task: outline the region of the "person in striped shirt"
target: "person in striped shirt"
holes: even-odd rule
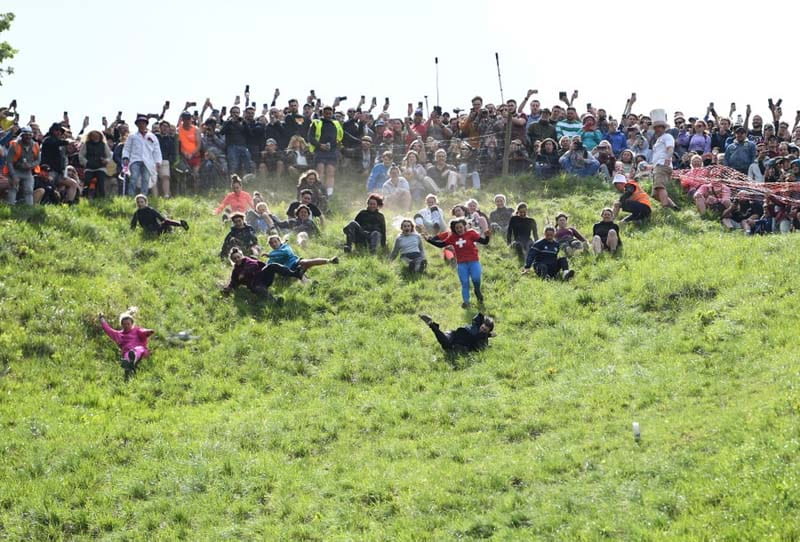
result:
[[[566,119],[563,119],[557,122],[556,127],[556,133],[558,138],[565,136],[571,136],[579,135],[583,127],[583,125],[578,118],[575,107],[569,106],[566,111]]]

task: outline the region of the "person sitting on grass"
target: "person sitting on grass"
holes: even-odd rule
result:
[[[412,200],[409,183],[405,178],[400,176],[400,168],[393,164],[389,169],[389,179],[385,181],[381,189],[386,204],[389,208],[401,211],[407,211],[410,209]]]
[[[522,273],[527,274],[532,267],[538,277],[545,279],[561,278],[563,280],[569,280],[574,277],[575,272],[569,268],[568,262],[566,257],[559,257],[560,244],[555,240],[555,227],[547,225],[544,231],[544,237],[533,244],[530,249]]]
[[[297,234],[297,241],[302,247],[306,244],[311,236],[319,236],[320,230],[316,223],[314,222],[310,208],[304,205],[301,205],[295,210],[296,218],[291,218],[286,221],[275,220],[275,225],[281,228],[290,229]]]
[[[736,199],[732,203],[732,205],[723,211],[722,218],[722,224],[730,230],[741,229],[747,234],[756,233],[771,233],[771,218],[769,222],[769,232],[764,231],[766,223],[761,223],[759,229],[755,226],[759,223],[764,213],[765,206],[760,202],[755,200],[751,195],[744,192],[739,192]]]
[[[259,201],[255,206],[255,209],[247,211],[245,222],[254,229],[256,233],[270,233],[276,229],[276,218],[270,211],[267,203],[263,201]]]
[[[496,209],[489,214],[489,225],[495,233],[506,233],[509,227],[510,220],[514,213],[514,210],[506,206],[507,201],[505,195],[501,194],[497,194],[494,198]]]
[[[227,218],[227,214],[231,212],[238,213],[244,213],[253,208],[253,199],[251,195],[242,189],[243,185],[242,181],[238,175],[232,174],[230,186],[232,191],[225,196],[219,205],[214,211],[214,214],[219,214],[225,209],[226,215],[223,216],[223,220]]]
[[[135,201],[137,208],[131,219],[131,229],[134,231],[138,223],[145,232],[158,235],[171,232],[173,227],[181,227],[185,230],[189,229],[188,223],[184,220],[177,221],[165,218],[156,210],[148,205],[148,197],[143,194],[139,194],[135,196]]]
[[[470,304],[470,279],[475,291],[475,295],[480,305],[484,300],[481,287],[482,268],[479,259],[478,249],[476,243],[488,245],[490,240],[491,230],[487,230],[482,237],[476,229],[467,229],[467,222],[463,217],[450,221],[450,231],[442,233],[434,237],[426,237],[427,242],[441,248],[452,247],[457,265],[458,276],[461,284],[462,308],[468,308]]]
[[[578,230],[568,225],[569,216],[562,212],[556,215],[556,220],[557,226],[555,234],[555,238],[569,258],[580,252],[586,247],[587,243],[586,239],[582,236]]]
[[[311,212],[312,218],[318,218],[321,225],[324,225],[324,216],[322,210],[313,203],[313,191],[309,189],[305,189],[299,192],[299,200],[292,202],[287,209],[287,218],[296,218],[296,210],[301,205],[305,205]]]
[[[422,237],[414,229],[414,224],[410,219],[406,219],[401,222],[401,234],[396,238],[394,246],[389,258],[392,261],[399,256],[401,260],[408,268],[409,272],[414,273],[423,273],[427,266],[427,263],[423,247]]]
[[[329,264],[339,264],[338,256],[331,258],[323,258],[301,259],[296,255],[288,243],[284,241],[277,235],[271,235],[268,239],[268,243],[272,251],[267,255],[268,259],[268,265],[279,265],[284,267],[289,270],[290,274],[286,274],[281,270],[276,273],[285,276],[291,276],[297,278],[305,283],[308,281],[305,275],[306,271],[312,267]]]
[[[492,318],[479,313],[473,318],[471,326],[464,326],[448,332],[442,332],[438,323],[434,322],[432,318],[425,314],[418,315],[428,326],[434,334],[441,347],[448,353],[457,354],[481,350],[489,345],[489,338],[496,336],[493,332],[495,324]]]
[[[613,181],[613,185],[618,191],[622,192],[619,201],[614,204],[614,216],[618,214],[620,209],[632,213],[622,220],[624,222],[646,220],[652,213],[650,199],[646,192],[641,189],[638,181],[630,179],[623,179],[619,177],[615,177]]]
[[[386,232],[385,217],[380,211],[384,204],[383,197],[379,194],[373,193],[368,196],[366,209],[361,210],[352,221],[342,230],[346,236],[346,243],[344,247],[345,252],[351,252],[354,245],[368,246],[370,252],[375,253],[379,245],[382,247],[386,247]]]
[[[520,202],[517,206],[515,214],[510,219],[506,235],[506,239],[509,247],[514,249],[521,260],[526,261],[530,247],[534,242],[538,240],[538,233],[536,221],[532,218],[527,216],[528,208],[526,202]]]
[[[125,371],[126,378],[136,371],[141,360],[149,355],[148,340],[155,332],[149,329],[145,329],[134,325],[134,317],[137,311],[137,307],[130,307],[127,311],[121,314],[119,320],[122,330],[115,330],[107,322],[102,311],[98,316],[102,329],[121,350],[121,365]]]
[[[414,216],[417,231],[420,233],[426,231],[434,235],[438,234],[447,229],[447,227],[444,210],[439,206],[438,197],[434,194],[428,194],[425,199],[426,203],[426,207],[417,212]]]
[[[470,222],[478,229],[481,234],[484,234],[490,228],[489,224],[489,220],[485,213],[480,209],[477,200],[471,198],[464,204],[466,208],[466,215]]]
[[[245,224],[245,215],[239,211],[231,215],[232,226],[229,232],[225,238],[220,253],[220,257],[225,258],[230,252],[233,247],[238,247],[245,253],[257,256],[260,251],[256,234],[252,226]]]
[[[593,234],[592,247],[596,256],[607,250],[613,254],[623,245],[619,235],[619,226],[614,221],[615,212],[609,208],[604,208],[601,212],[601,221],[595,224],[593,228]]]
[[[252,292],[268,300],[280,303],[281,299],[274,296],[268,291],[273,282],[276,274],[282,274],[286,276],[296,276],[287,268],[278,264],[271,265],[254,258],[246,257],[238,247],[230,249],[229,258],[233,267],[229,283],[222,290],[223,295],[228,295],[240,286],[245,286]]]

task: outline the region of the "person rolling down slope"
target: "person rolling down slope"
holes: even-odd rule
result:
[[[276,273],[286,276],[292,276],[306,282],[305,273],[311,267],[329,264],[339,264],[338,256],[331,258],[300,259],[294,252],[288,243],[282,241],[278,235],[271,235],[268,239],[268,243],[272,251],[267,255],[268,259],[267,265],[279,265],[288,269],[289,273],[288,275],[281,270]]]
[[[449,353],[462,353],[479,350],[488,346],[489,338],[495,336],[493,332],[494,327],[494,323],[493,319],[478,312],[474,317],[470,326],[464,326],[448,332],[442,332],[438,323],[434,322],[430,316],[423,314],[418,315],[429,327],[444,350]]]

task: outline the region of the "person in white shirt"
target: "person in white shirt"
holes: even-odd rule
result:
[[[422,233],[423,231],[433,235],[437,235],[447,230],[448,227],[444,211],[440,208],[437,196],[429,193],[426,197],[426,207],[415,214],[414,219],[417,231]]]
[[[148,118],[143,115],[138,115],[135,122],[138,131],[128,137],[124,144],[122,156],[123,169],[130,171],[130,181],[127,187],[126,193],[131,196],[137,194],[147,194],[157,178],[156,173],[157,166],[162,160],[162,155],[157,137],[148,131]]]
[[[389,179],[383,185],[381,191],[385,198],[386,205],[395,209],[406,211],[410,209],[411,201],[411,196],[409,183],[405,178],[400,176],[400,168],[396,165],[392,165],[389,170]]]
[[[671,208],[675,210],[679,210],[678,206],[670,199],[667,189],[667,183],[671,180],[672,174],[672,164],[675,142],[674,137],[667,132],[667,124],[665,120],[659,119],[653,123],[653,129],[655,134],[656,140],[653,146],[651,160],[654,167],[653,176],[652,195],[665,207]]]

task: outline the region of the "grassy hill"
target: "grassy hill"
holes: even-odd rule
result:
[[[313,284],[281,283],[276,292],[286,299],[282,307],[263,303],[244,290],[226,299],[217,290],[230,268],[216,257],[225,231],[207,198],[154,201],[159,210],[190,221],[192,229],[154,240],[129,231],[130,199],[68,208],[0,209],[0,540],[287,540],[622,539],[795,540],[800,538],[800,396],[798,370],[800,235],[749,238],[723,232],[716,222],[700,219],[691,208],[674,214],[657,207],[650,225],[623,227],[624,255],[616,257],[579,256],[573,263],[578,277],[568,284],[519,276],[519,265],[498,238],[482,251],[487,312],[496,317],[498,336],[487,351],[449,363],[416,313],[428,312],[448,328],[466,323],[473,313],[461,309],[458,280],[430,246],[428,274],[411,280],[383,258],[345,254],[340,265],[312,269]],[[479,198],[486,209],[497,191],[528,202],[539,225],[563,209],[584,234],[616,196],[596,180],[494,180]],[[151,356],[132,380],[123,380],[116,348],[95,324],[98,310],[114,317],[129,305],[140,306],[139,324],[157,329]],[[302,255],[333,256],[342,240],[341,228],[362,197],[356,187],[337,194],[331,223]],[[165,336],[188,328],[200,339],[173,345]],[[272,187],[273,208],[284,209],[292,190]],[[633,440],[631,422],[641,424],[641,442]]]

